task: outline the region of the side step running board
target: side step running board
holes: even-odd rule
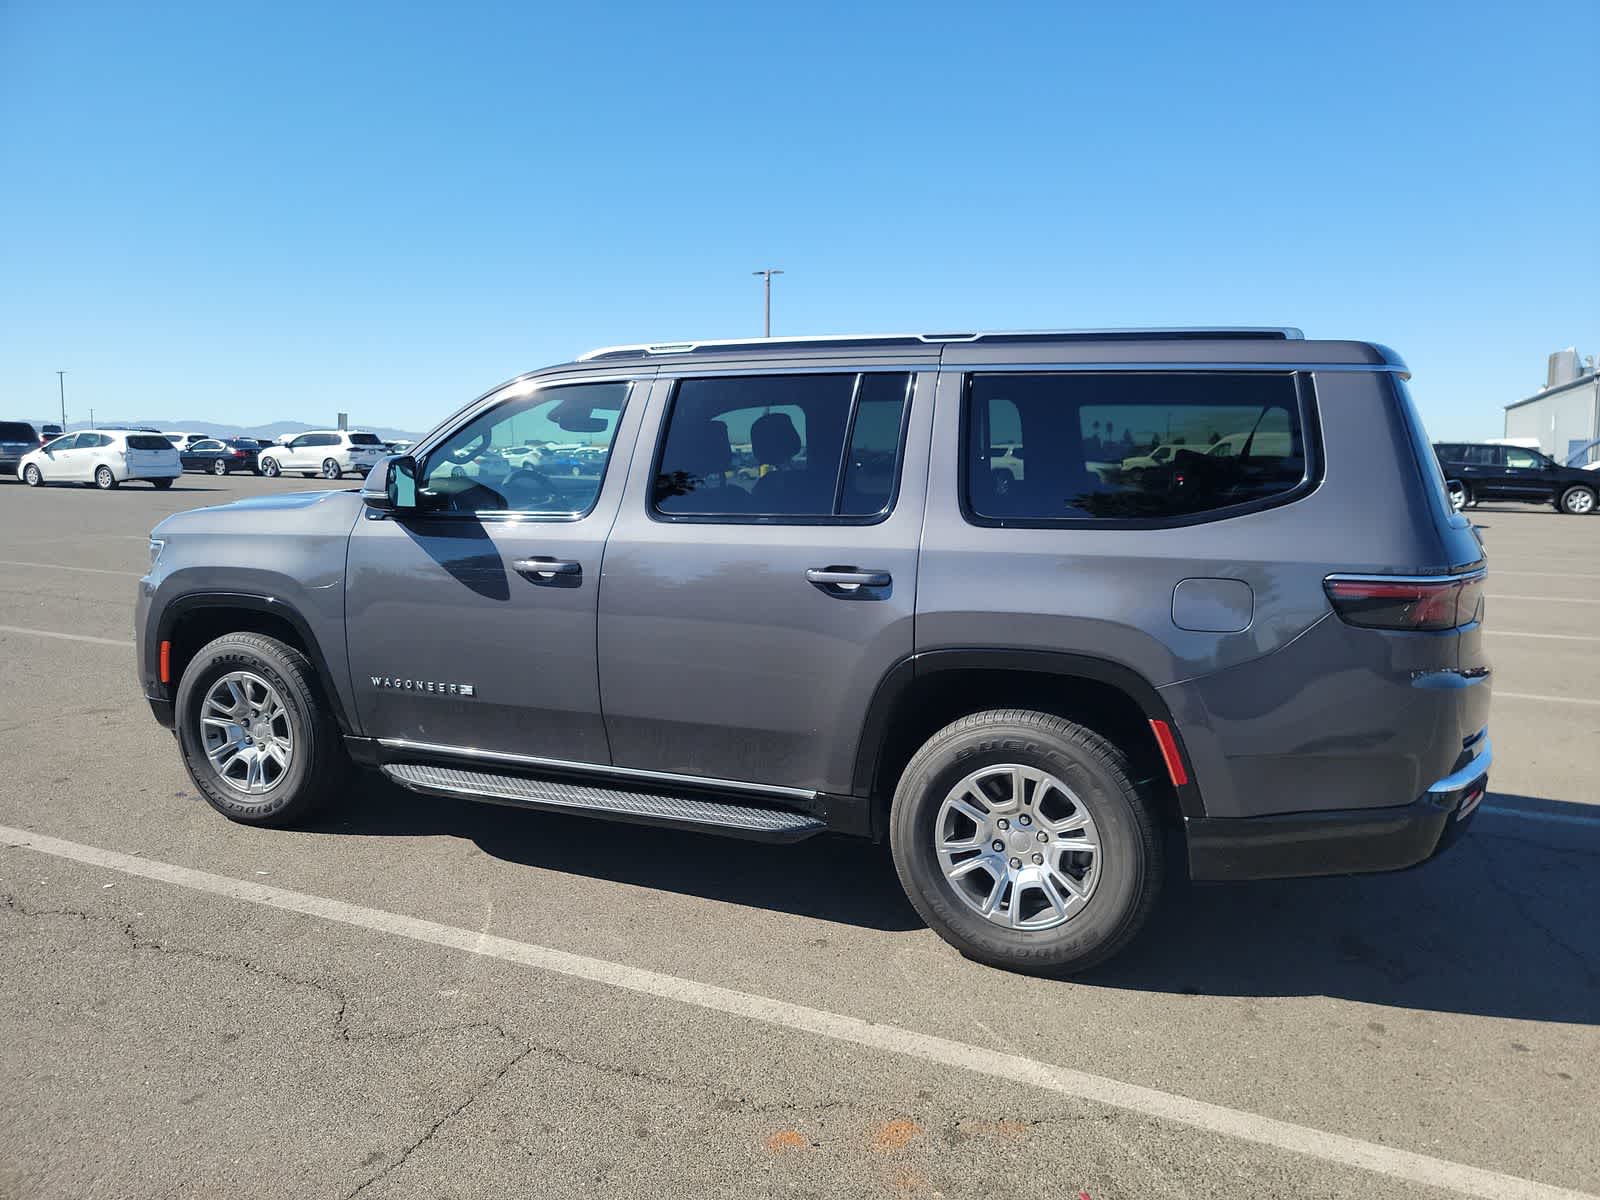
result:
[[[625,821],[777,842],[796,841],[824,831],[828,826],[816,817],[795,811],[679,795],[662,795],[496,773],[413,763],[383,765],[382,771],[396,783],[416,792],[456,796]]]

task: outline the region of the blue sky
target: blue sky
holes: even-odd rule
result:
[[[737,4],[725,6],[75,3],[70,0],[0,0],[0,416],[54,413],[57,368],[67,368],[69,416],[327,421],[342,408],[357,422],[420,429],[501,379],[605,343],[760,333],[760,266],[776,265],[775,333],[1176,324],[1301,324],[1310,336],[1373,338],[1398,348],[1414,369],[1413,389],[1434,436],[1497,436],[1502,403],[1536,390],[1551,349],[1600,353],[1600,94],[1593,83],[1600,5],[1412,5]]]

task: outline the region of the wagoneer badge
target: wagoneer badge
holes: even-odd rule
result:
[[[466,683],[427,681],[372,675],[371,680],[373,686],[379,688],[420,692],[438,695],[461,696],[470,697],[475,696],[475,684]]]

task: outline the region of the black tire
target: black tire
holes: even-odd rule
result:
[[[277,459],[270,457],[265,457],[259,460],[258,473],[270,478],[276,478],[280,473],[281,469]]]
[[[1472,506],[1473,502],[1471,491],[1465,484],[1457,481],[1450,481],[1448,488],[1453,510],[1459,513]]]
[[[267,826],[285,825],[300,820],[345,788],[352,768],[338,728],[309,660],[300,651],[272,637],[250,633],[234,633],[218,638],[201,649],[186,668],[178,687],[175,708],[180,749],[188,774],[208,803],[223,815],[238,823]],[[279,781],[258,797],[249,797],[224,780],[207,757],[199,731],[200,710],[209,688],[222,676],[237,670],[247,670],[266,680],[281,696],[295,744],[290,764]]]
[[[1589,515],[1595,511],[1597,495],[1596,490],[1583,485],[1575,485],[1568,488],[1562,493],[1558,502],[1558,508],[1564,513],[1571,515]]]
[[[43,476],[37,465],[30,462],[23,471],[23,480],[29,487],[40,487],[43,482]]]
[[[1033,974],[1060,975],[1082,971],[1116,954],[1140,931],[1158,900],[1165,869],[1163,841],[1157,818],[1136,789],[1125,753],[1096,733],[1063,718],[1023,709],[974,713],[940,730],[915,754],[901,775],[890,814],[890,838],[896,868],[910,901],[933,930],[969,958],[1000,968]],[[1049,929],[1015,930],[986,919],[960,898],[940,867],[935,847],[936,824],[944,797],[964,778],[985,766],[1013,763],[1046,771],[1067,785],[1091,815],[1100,840],[1097,881],[1086,904],[1063,923]]]
[[[120,485],[110,467],[103,465],[96,469],[94,477],[94,486],[101,490],[114,490]]]
[[[150,481],[157,490],[164,490],[169,489],[173,486],[174,480],[170,478],[164,478],[162,479],[154,479]]]
[[[342,478],[343,473],[337,461],[331,457],[324,460],[321,467],[321,475],[324,479],[335,480]]]
[[[211,468],[211,473],[217,476],[226,476],[229,472],[229,466],[225,460],[219,458],[213,461]]]

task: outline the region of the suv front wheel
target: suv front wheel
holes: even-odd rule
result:
[[[889,822],[896,869],[913,905],[933,930],[967,956],[993,966],[1038,974],[1063,974],[1086,969],[1116,953],[1139,932],[1157,900],[1164,872],[1162,840],[1157,820],[1137,791],[1124,752],[1098,734],[1063,718],[1039,712],[1008,710],[974,713],[938,731],[910,760],[896,790]]]
[[[199,651],[183,673],[176,697],[177,727],[184,764],[203,797],[228,819],[247,824],[280,825],[300,819],[339,791],[346,779],[348,763],[335,721],[320,694],[311,662],[297,649],[273,638],[251,633],[236,633],[217,638]]]

